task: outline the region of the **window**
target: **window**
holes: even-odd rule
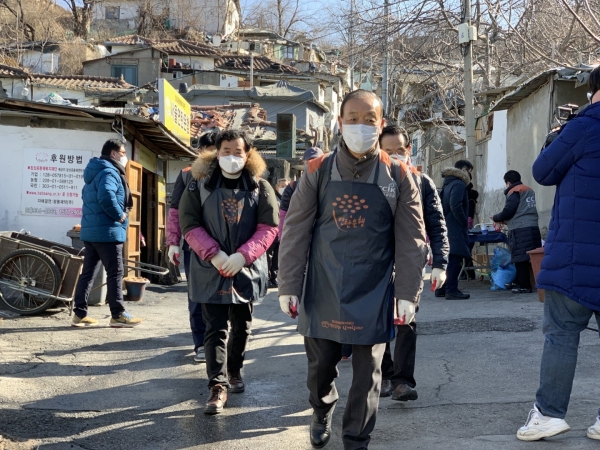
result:
[[[411,156],[414,157],[416,156],[419,151],[419,149],[420,141],[418,137],[414,137],[412,141],[412,151]]]
[[[108,20],[116,20],[120,19],[120,6],[106,6],[105,9],[105,19]]]
[[[130,65],[111,65],[112,73],[112,77],[116,78],[120,78],[122,76],[125,81],[130,84],[136,86],[138,85],[138,67]]]

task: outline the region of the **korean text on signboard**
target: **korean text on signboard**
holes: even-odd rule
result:
[[[159,95],[159,106],[160,120],[166,128],[185,144],[189,146],[190,140],[191,108],[188,102],[164,79],[158,79]]]
[[[84,184],[83,177],[84,170],[92,155],[92,151],[79,151],[51,149],[24,149],[24,160],[21,209],[21,213],[27,215],[33,215],[67,217],[82,217],[82,202],[81,195]]]

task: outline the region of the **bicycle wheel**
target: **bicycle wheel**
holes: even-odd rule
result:
[[[31,315],[45,310],[54,304],[55,300],[47,295],[58,295],[61,281],[60,271],[51,257],[41,251],[30,249],[21,249],[12,252],[0,261],[0,300],[11,310],[23,315]]]

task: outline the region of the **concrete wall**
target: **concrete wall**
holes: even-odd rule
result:
[[[463,149],[450,154],[445,155],[434,160],[429,164],[428,171],[428,175],[432,178],[435,183],[436,187],[441,189],[443,185],[443,179],[441,175],[443,169],[449,167],[453,167],[456,161],[463,159],[465,159],[466,151]]]
[[[91,151],[93,156],[100,156],[101,147],[107,139],[118,137],[116,133],[84,130],[35,128],[16,126],[0,125],[0,131],[3,141],[3,150],[0,154],[0,163],[3,168],[3,176],[0,185],[4,192],[10,191],[10,195],[5,195],[0,198],[0,230],[18,231],[22,229],[29,231],[35,236],[61,243],[71,245],[71,240],[65,235],[75,224],[80,223],[80,218],[58,217],[21,214],[22,189],[24,170],[24,159],[23,150],[31,148],[38,149],[46,149],[50,151],[71,150]],[[131,158],[131,147],[128,143],[127,148],[128,157]]]
[[[508,111],[495,111],[493,119],[493,129],[490,139],[478,143],[476,149],[476,156],[474,160],[476,183],[476,188],[480,194],[476,214],[476,222],[488,223],[490,216],[501,211],[505,204],[504,187],[503,175],[507,170],[507,137]]]
[[[531,170],[533,164],[540,152],[541,147],[549,130],[552,112],[551,103],[553,83],[551,79],[547,84],[508,110],[507,119],[507,151],[506,170],[517,170],[521,174],[523,183],[533,188],[536,193],[536,199],[538,211],[540,217],[539,225],[544,237],[549,222],[554,198],[555,187],[544,187],[537,184],[533,178]],[[490,176],[502,177],[503,173],[495,168],[490,168],[495,174]]]
[[[130,65],[138,67],[138,86],[142,86],[150,82],[154,82],[159,78],[161,74],[160,70],[162,65],[161,53],[152,49],[146,49],[141,51],[131,52],[126,52],[106,58],[85,63],[83,71],[85,75],[91,76],[112,77],[112,65]]]
[[[42,53],[38,51],[30,50],[24,50],[21,59],[21,64],[32,73],[53,74],[57,73],[59,66],[59,61],[60,55],[57,53]]]

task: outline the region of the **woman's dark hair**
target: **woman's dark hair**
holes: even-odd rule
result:
[[[514,170],[509,170],[504,176],[504,181],[513,184],[521,181],[521,177],[520,173]]]
[[[410,140],[407,131],[403,128],[397,125],[390,125],[383,128],[382,132],[379,138],[379,142],[381,145],[382,138],[387,135],[393,136],[397,136],[399,135],[403,137],[404,143],[405,148],[410,145]]]
[[[243,139],[246,153],[249,152],[252,147],[252,141],[248,135],[244,132],[239,130],[227,130],[220,132],[216,138],[215,144],[218,150],[220,150],[221,146],[224,141],[233,141],[239,139]]]
[[[456,162],[454,167],[461,170],[466,167],[469,171],[473,170],[473,166],[471,162],[467,160],[460,160]]]
[[[598,91],[600,91],[600,66],[597,66],[597,67],[593,69],[589,76],[588,82],[590,93],[594,94]]]
[[[209,132],[211,133],[206,133],[200,136],[199,141],[198,139],[198,144],[200,148],[205,148],[210,146],[214,146],[216,145],[217,133],[215,132]]]
[[[101,155],[106,156],[110,156],[111,152],[114,151],[119,151],[125,144],[121,140],[117,139],[110,139],[105,142],[102,149],[101,154]]]

